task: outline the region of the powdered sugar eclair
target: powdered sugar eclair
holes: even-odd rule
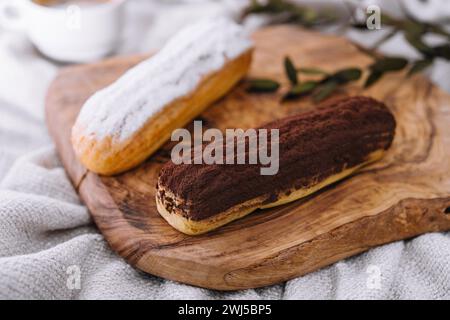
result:
[[[72,130],[72,143],[76,154],[82,163],[90,170],[100,174],[109,175],[120,173],[136,166],[142,162],[168,140],[173,130],[182,127],[197,116],[212,103],[227,93],[247,73],[251,63],[252,45],[244,30],[238,25],[226,18],[203,20],[184,29],[172,38],[164,48],[154,56],[131,69],[110,86],[94,94],[84,105]]]

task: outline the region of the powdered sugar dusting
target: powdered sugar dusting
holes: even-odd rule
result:
[[[251,47],[251,42],[242,28],[227,18],[216,18],[201,21],[184,29],[174,36],[159,53],[126,72],[123,76],[110,86],[94,94],[84,105],[78,118],[76,126],[83,129],[83,135],[97,139],[101,139],[110,135],[115,140],[125,140],[142,127],[150,116],[155,114],[172,101],[186,95],[197,87],[203,76],[220,69],[229,60],[235,58]]]

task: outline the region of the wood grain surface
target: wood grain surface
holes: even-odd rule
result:
[[[141,61],[143,57],[117,57],[100,63],[65,68],[50,87],[46,104],[48,126],[66,170],[79,194],[88,207],[98,227],[114,250],[132,265],[146,272],[162,277],[202,287],[224,290],[251,288],[277,283],[315,270],[378,245],[415,236],[423,233],[450,230],[450,97],[419,75],[406,79],[402,73],[389,74],[369,90],[363,91],[359,83],[349,86],[337,96],[361,94],[371,96],[385,102],[395,115],[398,125],[393,145],[383,160],[368,167],[356,175],[333,185],[305,199],[275,208],[259,211],[207,234],[193,237],[185,235],[173,229],[158,214],[155,203],[155,187],[159,169],[169,159],[171,144],[167,144],[138,168],[114,177],[100,177],[84,169],[75,157],[70,142],[70,131],[81,106],[91,94],[112,82],[130,67]],[[372,60],[345,39],[311,32],[290,26],[276,26],[258,31],[254,36],[256,47],[250,76],[276,78],[283,83],[282,91],[274,94],[248,94],[242,84],[200,116],[206,127],[229,128],[250,128],[278,118],[308,110],[316,106],[308,99],[280,104],[280,98],[288,88],[282,65],[283,58],[288,54],[298,66],[320,68],[331,71],[350,66],[367,66]]]

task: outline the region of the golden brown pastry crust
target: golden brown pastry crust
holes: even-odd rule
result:
[[[175,209],[169,212],[157,193],[156,197],[157,209],[163,218],[173,227],[179,231],[189,235],[199,235],[218,228],[233,221],[241,218],[253,212],[258,209],[265,209],[285,204],[308,196],[319,190],[344,178],[352,174],[364,166],[376,161],[383,157],[385,150],[378,150],[369,155],[365,162],[359,165],[345,170],[337,174],[333,175],[322,181],[310,187],[297,189],[292,189],[288,196],[285,192],[278,194],[278,200],[272,203],[264,204],[265,197],[259,197],[233,207],[224,212],[202,220],[196,221],[183,216],[181,212]],[[171,199],[177,199],[173,194]],[[165,193],[171,193],[167,190],[164,190]]]
[[[242,79],[248,72],[252,58],[252,50],[250,49],[234,59],[229,61],[218,71],[212,73],[203,78],[197,88],[188,95],[175,100],[166,106],[158,113],[148,119],[144,126],[127,139],[119,142],[114,140],[109,136],[100,140],[84,136],[82,127],[74,126],[72,133],[72,142],[76,155],[83,165],[91,171],[104,175],[112,175],[120,173],[139,165],[169,139],[172,131],[183,126],[200,114],[215,101],[222,97]]]

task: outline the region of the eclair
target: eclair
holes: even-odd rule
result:
[[[277,120],[262,127],[269,129],[279,129],[279,171],[273,175],[262,175],[259,164],[176,164],[171,161],[164,165],[160,172],[157,184],[156,197],[157,208],[162,217],[176,229],[186,234],[193,235],[201,234],[215,229],[234,220],[241,218],[256,210],[278,206],[307,196],[322,188],[350,175],[362,167],[381,158],[390,146],[394,138],[396,123],[392,114],[384,104],[371,98],[363,97],[351,97],[318,107],[312,111]],[[250,152],[248,146],[244,152]]]
[[[230,91],[240,79],[246,75],[251,64],[252,44],[243,28],[226,18],[203,20],[184,29],[172,38],[165,47],[154,56],[132,68],[111,85],[99,91],[87,100],[82,108],[72,131],[72,142],[74,150],[81,163],[91,171],[105,175],[111,175],[123,172],[140,164],[170,138],[172,131],[183,126],[203,112],[207,107]]]

